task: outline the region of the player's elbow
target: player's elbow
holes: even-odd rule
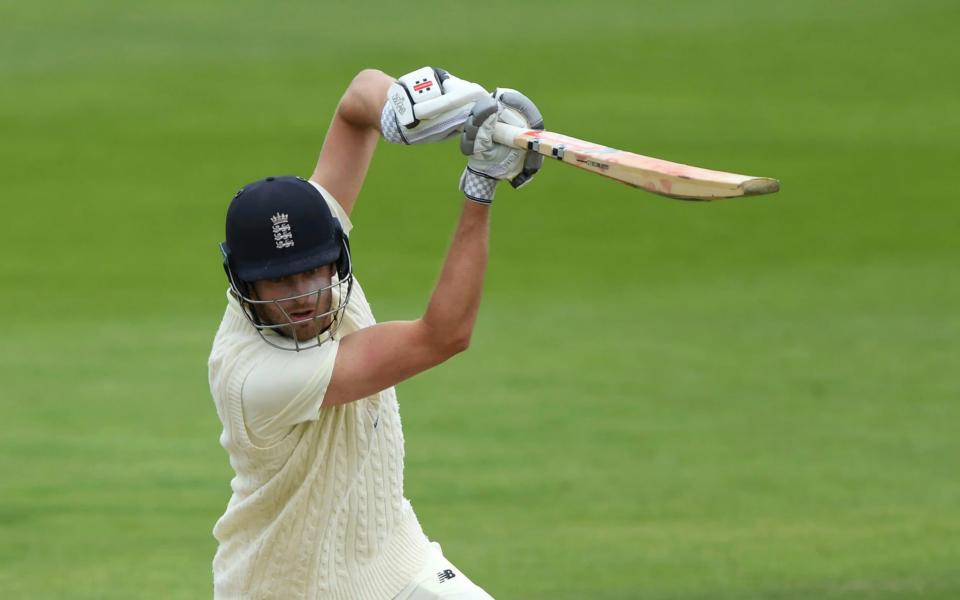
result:
[[[435,339],[433,347],[439,362],[443,362],[454,356],[467,350],[470,344],[470,333],[450,332],[442,335]]]
[[[362,69],[353,79],[341,98],[337,108],[338,115],[348,122],[358,126],[368,126],[375,125],[379,115],[379,110],[382,105],[382,101],[386,94],[386,89],[392,80],[381,71],[374,69]]]
[[[427,321],[420,321],[424,326],[425,334],[424,338],[436,363],[442,362],[468,349],[471,341],[472,327],[457,327],[441,324],[434,324]]]
[[[373,68],[364,68],[357,73],[353,80],[353,85],[360,83],[371,81],[375,81],[384,78],[389,78],[383,71]]]
[[[469,348],[471,341],[471,332],[468,331],[452,338],[451,339],[448,345],[449,352],[451,357],[465,351]]]

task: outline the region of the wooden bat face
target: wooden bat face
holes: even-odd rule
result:
[[[570,165],[667,197],[688,200],[706,200],[773,193],[779,190],[779,183],[776,179],[743,175],[706,169],[645,156],[608,147],[549,131],[530,130],[497,123],[494,141],[518,148],[532,150]]]

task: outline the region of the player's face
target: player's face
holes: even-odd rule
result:
[[[283,324],[295,322],[285,327],[278,328],[279,332],[289,337],[295,337],[300,341],[306,341],[317,336],[330,326],[333,318],[331,314],[321,318],[316,317],[330,310],[332,298],[331,290],[315,291],[330,286],[333,273],[333,265],[325,265],[312,270],[274,279],[254,281],[254,292],[257,300],[276,301],[269,304],[258,304],[255,308],[260,319],[269,324]],[[280,299],[303,296],[289,300]]]

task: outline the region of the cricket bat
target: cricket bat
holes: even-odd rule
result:
[[[724,198],[769,194],[779,191],[779,181],[771,178],[750,176],[706,169],[645,156],[608,147],[548,131],[525,129],[497,122],[494,137],[495,142],[521,149],[531,150],[571,165],[659,195],[677,199],[706,201]]]

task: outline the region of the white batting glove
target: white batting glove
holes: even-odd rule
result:
[[[498,88],[492,97],[478,100],[465,124],[460,143],[461,152],[471,157],[460,179],[460,190],[470,199],[478,202],[491,203],[495,194],[496,184],[501,180],[508,180],[515,189],[529,182],[542,166],[543,156],[535,152],[518,149],[497,143],[492,139],[497,121],[528,129],[543,129],[544,123],[539,110],[531,100],[516,90],[505,88]]]
[[[418,144],[442,141],[459,133],[475,101],[489,95],[482,86],[454,77],[442,69],[423,67],[399,78],[388,90],[386,103],[381,114],[381,133],[387,141],[400,144]]]

